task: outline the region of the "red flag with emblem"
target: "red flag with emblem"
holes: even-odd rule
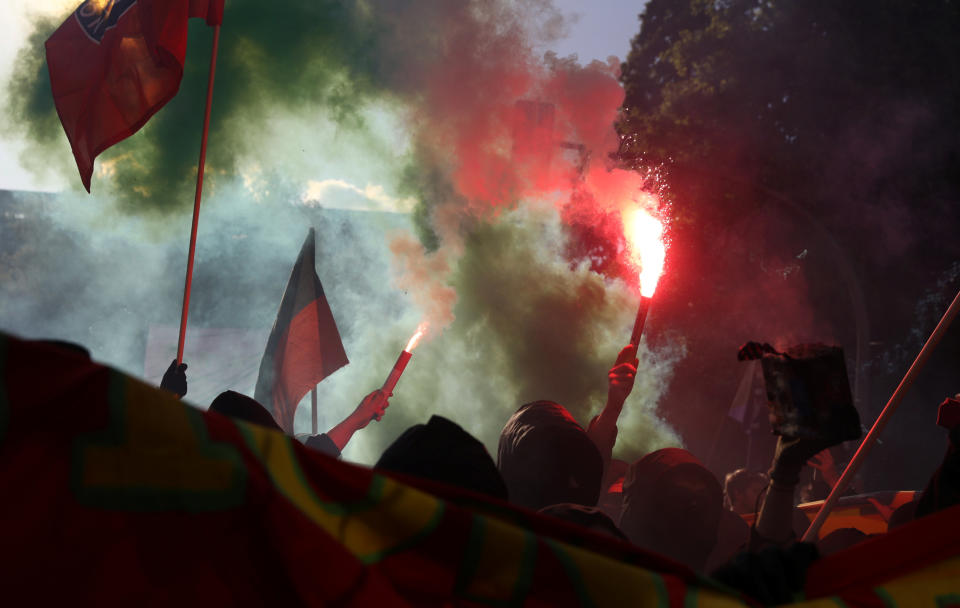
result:
[[[187,22],[190,17],[204,18],[209,26],[218,25],[222,22],[224,0],[85,0],[54,33],[46,42],[46,56],[55,105],[73,152],[84,185],[89,193],[94,160],[101,152],[135,133],[177,93],[182,78],[187,42]]]
[[[267,343],[260,368],[254,397],[271,412],[278,425],[288,434],[292,434],[295,411],[301,399],[324,378],[349,363],[334,319],[315,268],[315,234],[311,228],[295,264],[282,299],[277,318]]]

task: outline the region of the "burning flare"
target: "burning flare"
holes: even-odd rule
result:
[[[395,387],[412,356],[412,352],[428,328],[428,322],[421,322],[416,331],[410,339],[405,348],[401,352],[396,362],[381,389],[387,396],[391,395]]]
[[[424,321],[419,324],[416,331],[410,339],[407,344],[404,350],[408,352],[412,352],[416,347],[428,328],[428,322]]]
[[[627,212],[624,224],[624,231],[629,245],[631,261],[638,271],[641,295],[647,298],[651,297],[655,291],[663,270],[665,259],[664,227],[662,223],[648,211],[642,208],[637,207]]]

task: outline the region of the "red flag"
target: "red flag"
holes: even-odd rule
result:
[[[348,363],[347,357],[334,319],[315,269],[314,230],[311,228],[296,262],[284,293],[276,321],[270,334],[261,364],[254,397],[271,412],[280,427],[288,434],[292,434],[295,410],[301,399],[321,380]]]
[[[136,132],[177,93],[182,78],[187,40],[187,22],[190,17],[205,18],[208,25],[219,25],[222,20],[224,0],[85,0],[46,42],[46,55],[55,105],[75,157],[84,186],[89,193],[94,160],[97,155]]]

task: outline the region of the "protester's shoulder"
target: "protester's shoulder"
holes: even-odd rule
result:
[[[295,437],[308,448],[315,450],[336,458],[341,458],[341,452],[337,447],[333,440],[324,433],[315,435],[311,434],[299,434]]]

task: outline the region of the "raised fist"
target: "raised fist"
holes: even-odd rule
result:
[[[174,359],[164,374],[160,384],[161,388],[173,393],[180,399],[187,394],[187,381],[185,373],[188,364],[182,363],[178,364],[176,359]]]

